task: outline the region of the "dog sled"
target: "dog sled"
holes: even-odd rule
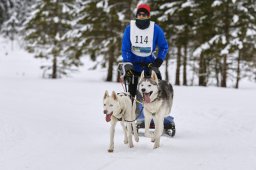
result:
[[[118,67],[118,71],[120,74],[123,80],[125,88],[125,91],[128,92],[129,83],[133,82],[130,80],[132,79],[127,79],[126,74],[126,70],[133,68],[133,67],[132,63],[127,62],[125,63],[119,63]],[[164,118],[164,134],[165,134],[171,137],[174,137],[176,133],[175,123],[174,121],[174,117],[170,116],[168,116]],[[137,131],[139,131],[139,129],[144,129],[145,127],[145,120],[143,112],[143,107],[140,101],[139,103],[136,110],[136,116],[137,114],[136,123]],[[150,127],[150,129],[155,129],[155,125],[153,120],[151,120]],[[136,99],[140,100],[140,97]]]

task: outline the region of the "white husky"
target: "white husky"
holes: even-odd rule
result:
[[[138,89],[140,93],[143,98],[144,109],[145,123],[145,135],[146,137],[150,137],[155,143],[154,144],[154,148],[156,148],[160,147],[160,136],[162,135],[164,126],[164,117],[168,116],[171,110],[172,105],[173,101],[173,89],[171,84],[170,84],[166,81],[158,80],[156,73],[152,71],[151,77],[145,79],[144,72],[142,72],[139,82]],[[155,129],[154,134],[149,132],[149,128],[150,124],[152,117],[155,125]]]
[[[103,104],[104,102],[104,114],[106,114],[106,120],[107,122],[111,121],[110,136],[110,143],[109,147],[108,152],[113,152],[114,150],[114,137],[115,127],[117,122],[120,121],[124,132],[124,143],[127,144],[127,142],[130,148],[134,147],[132,139],[132,132],[133,132],[135,139],[136,143],[137,141],[138,143],[139,139],[135,122],[136,117],[135,112],[136,108],[136,104],[135,99],[133,105],[132,104],[129,93],[121,93],[115,94],[117,93],[113,91],[111,96],[110,97],[107,90],[104,95],[104,99]]]

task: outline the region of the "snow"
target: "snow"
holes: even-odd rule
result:
[[[243,47],[243,43],[238,39],[240,38],[236,38],[232,40],[231,43],[233,45],[239,46],[237,47],[240,49],[244,48]]]
[[[172,8],[171,8],[167,10],[166,10],[164,14],[167,15],[171,15],[169,16],[173,15],[178,8],[179,7],[174,7]]]
[[[60,20],[59,17],[54,17],[53,19],[54,23],[59,23]]]
[[[228,46],[227,44],[225,48],[221,50],[220,54],[222,55],[226,55],[229,54],[229,53],[231,46],[229,43]]]
[[[140,130],[140,139],[139,143],[134,142],[135,147],[131,149],[124,144],[121,126],[117,124],[115,139],[115,150],[112,154],[107,152],[109,141],[109,124],[105,120],[102,109],[102,99],[105,90],[110,90],[122,91],[122,86],[118,83],[108,83],[103,81],[106,75],[105,70],[88,70],[92,64],[86,58],[84,67],[70,78],[51,80],[41,78],[40,61],[16,46],[11,50],[9,44],[0,39],[0,144],[0,169],[7,170],[68,170],[72,169],[79,170],[97,170],[101,169],[108,170],[118,170],[145,169],[150,170],[161,169],[190,170],[238,170],[243,169],[252,170],[256,168],[256,123],[255,109],[256,85],[245,81],[241,83],[241,89],[237,90],[229,88],[203,87],[190,87],[174,86],[174,103],[172,114],[175,118],[177,133],[173,139],[162,135],[160,148],[153,150],[153,143],[142,135],[144,130]]]
[[[224,36],[216,35],[214,37],[209,40],[209,41],[204,43],[200,46],[194,50],[193,55],[194,56],[200,56],[203,51],[208,50],[215,41],[219,41],[220,38],[222,41],[222,43],[224,39],[225,41],[225,37]]]
[[[247,36],[252,36],[256,35],[256,31],[252,29],[248,29],[246,33]]]
[[[164,15],[160,17],[156,20],[160,21],[165,22],[163,21],[168,21],[168,17],[165,15]]]
[[[237,23],[239,19],[239,16],[238,15],[234,15],[233,18],[233,23]]]
[[[242,11],[246,13],[248,12],[248,9],[242,5],[238,5],[238,10]]]
[[[71,11],[69,7],[68,8],[67,4],[63,4],[62,9],[62,13],[70,13]]]
[[[219,0],[215,0],[212,4],[212,7],[220,6],[223,2]]]
[[[180,6],[182,7],[180,8],[191,8],[195,6],[194,2],[192,0],[188,0]]]
[[[226,44],[227,43],[226,36],[221,36],[221,38],[222,44]]]
[[[193,56],[200,56],[202,52],[202,51],[206,50],[210,48],[210,44],[207,42],[201,45],[201,46],[194,50],[196,51],[193,52]]]
[[[117,13],[119,20],[120,21],[124,20],[125,17],[123,13],[121,12],[119,12]]]
[[[161,10],[165,9],[165,8],[169,10],[166,10],[164,14],[166,15],[170,15],[170,16],[174,14],[176,10],[178,10],[179,9],[178,4],[179,6],[180,2],[172,2],[168,3],[165,3],[162,5],[160,7]]]

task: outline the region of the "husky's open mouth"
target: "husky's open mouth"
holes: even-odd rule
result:
[[[143,93],[143,98],[146,103],[150,103],[150,97],[153,92],[152,91],[148,93]]]
[[[106,114],[106,118],[105,116],[106,122],[107,122],[111,121],[111,117],[113,113],[112,111],[110,114]]]

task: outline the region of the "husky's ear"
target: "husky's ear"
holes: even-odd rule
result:
[[[143,70],[140,76],[139,82],[145,77],[144,74],[144,70]]]
[[[117,95],[115,91],[112,91],[112,98],[115,100],[117,100]]]
[[[158,85],[158,78],[155,72],[155,71],[152,70],[151,75],[151,79],[154,80]]]
[[[104,99],[106,99],[106,97],[109,97],[108,91],[106,90],[104,95]]]

